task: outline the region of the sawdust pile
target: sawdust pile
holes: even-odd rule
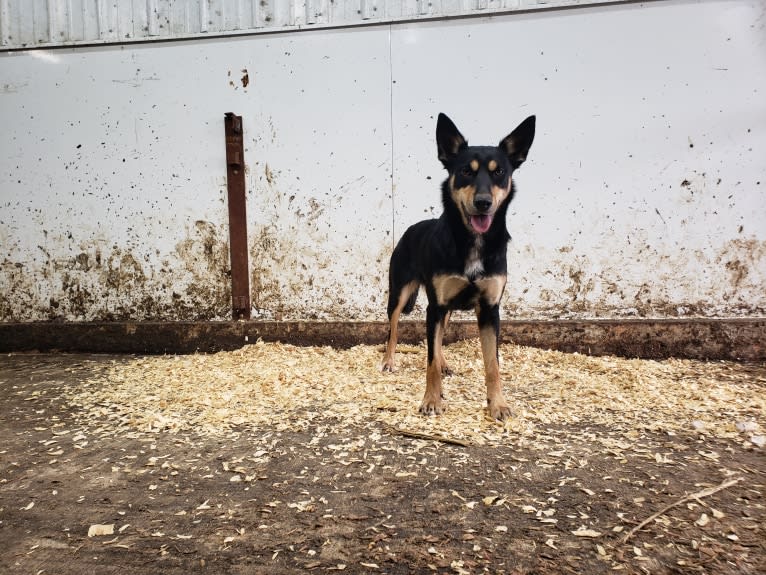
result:
[[[424,417],[416,413],[425,387],[425,346],[400,346],[396,373],[380,373],[381,349],[375,346],[360,346],[346,350],[258,342],[236,351],[205,355],[142,357],[116,362],[84,386],[69,391],[68,401],[84,419],[107,417],[114,430],[136,433],[193,431],[205,434],[227,434],[249,429],[341,431],[351,426],[385,425],[394,430],[460,443],[483,444],[511,443],[565,429],[609,429],[608,437],[597,438],[613,450],[645,431],[699,433],[763,446],[766,399],[766,365],[678,360],[652,361],[568,354],[510,345],[501,346],[501,367],[506,397],[515,413],[513,419],[503,424],[486,416],[482,358],[478,341],[469,339],[446,347],[446,360],[455,374],[444,379],[448,410],[442,417]]]

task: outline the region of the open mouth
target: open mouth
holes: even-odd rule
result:
[[[491,225],[493,220],[493,216],[489,214],[482,215],[471,215],[469,219],[470,224],[474,231],[481,234],[486,233],[489,229]]]

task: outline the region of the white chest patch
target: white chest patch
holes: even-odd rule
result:
[[[476,238],[476,239],[469,253],[465,264],[464,273],[467,277],[472,279],[475,278],[484,272],[483,264],[481,254],[483,243],[481,236]]]

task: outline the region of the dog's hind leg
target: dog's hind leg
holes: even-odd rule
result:
[[[443,346],[440,346],[440,350],[441,352],[439,358],[438,358],[442,375],[447,376],[453,375],[453,371],[449,368],[446,362],[443,351]],[[441,327],[442,335],[446,334],[447,327],[451,316],[451,311],[447,311],[444,316]]]
[[[423,415],[440,415],[447,409],[442,397],[442,368],[441,364],[443,359],[442,345],[445,309],[433,304],[429,304],[426,313],[427,331],[428,362],[425,394],[419,410]]]
[[[381,366],[381,371],[386,371],[393,372],[395,368],[395,351],[397,342],[399,318],[402,312],[408,313],[412,310],[419,286],[418,282],[414,280],[405,284],[398,290],[390,289],[388,309],[389,325],[389,333],[384,356]]]

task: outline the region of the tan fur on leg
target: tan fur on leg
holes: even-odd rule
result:
[[[481,327],[480,334],[481,345],[485,368],[485,378],[487,390],[487,399],[488,409],[491,417],[502,421],[510,417],[511,413],[510,409],[502,394],[502,384],[500,380],[499,365],[497,357],[497,340],[494,329],[491,326]]]
[[[398,324],[400,315],[408,300],[419,286],[416,282],[410,282],[403,287],[400,293],[397,305],[392,314],[390,320],[390,326],[389,335],[383,360],[380,370],[384,372],[393,372],[395,369],[395,351],[397,343],[398,329]]]
[[[433,358],[427,369],[426,388],[423,400],[419,409],[420,413],[427,415],[440,415],[446,410],[446,406],[442,398],[442,379],[441,362],[438,358],[442,357],[442,339],[443,335],[442,328],[443,322],[438,322],[435,328],[433,347]]]
[[[440,350],[441,352],[438,359],[439,359],[440,370],[443,376],[449,376],[453,375],[453,371],[448,367],[443,351],[443,345],[440,345]],[[446,334],[446,330],[451,316],[452,311],[447,311],[442,321],[442,335]]]

